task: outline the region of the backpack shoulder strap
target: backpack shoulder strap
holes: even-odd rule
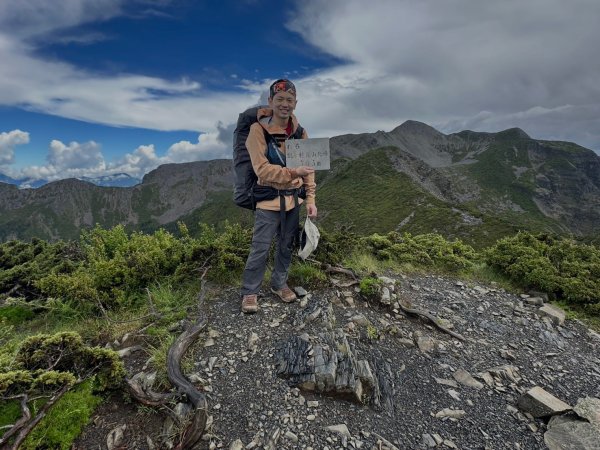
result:
[[[302,139],[303,133],[304,135],[304,130],[302,126],[299,123],[297,129],[295,132],[292,136],[289,137],[292,139]]]

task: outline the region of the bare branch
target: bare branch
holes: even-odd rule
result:
[[[466,338],[460,334],[455,332],[440,324],[438,319],[430,314],[421,310],[405,306],[400,300],[398,303],[401,310],[408,314],[412,314],[426,318],[431,321],[434,325],[442,331],[462,341],[466,341]]]
[[[13,398],[21,398],[21,406],[22,416],[15,424],[7,426],[11,428],[0,438],[0,445],[6,444],[10,438],[22,428],[31,418],[31,413],[27,405],[28,397],[27,393],[22,395],[16,396]]]
[[[0,448],[3,449],[18,450],[21,444],[32,430],[46,415],[49,409],[70,389],[70,385],[66,384],[52,397],[40,409],[34,419],[29,421],[26,426],[22,427],[13,443],[9,448],[6,443]],[[4,437],[0,442],[3,443]]]

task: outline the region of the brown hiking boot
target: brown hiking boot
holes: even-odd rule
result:
[[[279,297],[283,302],[288,303],[294,302],[297,298],[296,294],[286,285],[281,288],[282,289],[276,290],[272,288],[271,289],[272,293],[273,293]]]
[[[244,295],[242,299],[241,308],[242,312],[247,314],[252,313],[256,313],[258,310],[258,299],[257,301],[258,296],[255,294],[250,294],[248,295]]]

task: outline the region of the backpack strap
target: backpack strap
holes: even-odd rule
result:
[[[285,154],[281,152],[276,138],[263,128],[267,144],[266,155],[270,163],[280,165],[284,168],[286,165],[286,159]],[[277,190],[280,200],[280,238],[283,238],[285,230],[286,220],[285,199],[285,195],[294,195],[294,209],[299,207],[298,193],[299,189],[291,189],[289,190]],[[301,139],[304,133],[304,130],[299,124],[297,129],[288,139]],[[298,242],[298,235],[294,236],[293,246],[296,246]],[[300,220],[298,215],[298,231],[300,224]]]

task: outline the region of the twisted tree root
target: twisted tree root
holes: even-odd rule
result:
[[[453,331],[444,326],[439,323],[437,318],[428,313],[421,310],[415,308],[411,308],[404,305],[399,300],[398,304],[403,312],[414,315],[420,316],[426,318],[432,322],[437,328],[446,333],[462,341],[466,341],[466,338],[460,334]]]

